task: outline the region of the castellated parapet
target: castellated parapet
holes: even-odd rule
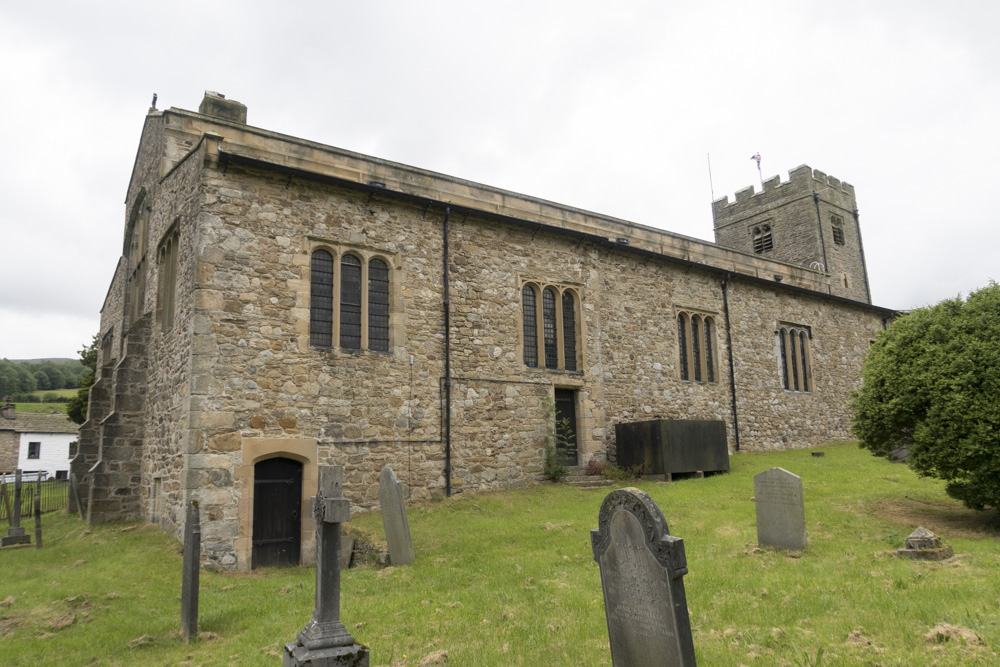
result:
[[[776,175],[763,182],[763,190],[759,192],[751,185],[736,192],[735,201],[730,202],[727,195],[712,202],[713,216],[716,229],[732,224],[749,214],[754,214],[773,205],[787,203],[788,199],[810,196],[815,192],[820,193],[822,198],[849,212],[856,208],[855,189],[853,185],[805,165],[801,165],[788,172],[789,180],[781,183],[780,176]]]
[[[871,303],[858,218],[854,186],[803,164],[789,172],[789,180],[783,183],[777,175],[763,182],[763,190],[758,192],[751,186],[738,191],[733,203],[726,196],[712,203],[716,244],[760,257],[811,268],[829,280],[831,294]]]

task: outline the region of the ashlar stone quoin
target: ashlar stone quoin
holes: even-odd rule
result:
[[[754,476],[754,491],[758,545],[764,547],[773,547],[795,551],[805,551],[807,543],[804,506],[803,485],[801,477],[781,468],[775,467]]]
[[[408,565],[416,559],[408,521],[402,488],[391,467],[387,466],[382,469],[379,478],[379,499],[382,517],[389,553],[391,564],[395,566]]]
[[[661,510],[647,494],[636,488],[615,490],[605,498],[600,509],[598,529],[591,532],[594,557],[600,567],[603,595],[613,664],[618,667],[645,666],[687,666],[696,664],[685,592],[682,578],[688,571],[682,538],[671,536]]]

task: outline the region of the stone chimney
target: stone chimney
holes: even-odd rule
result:
[[[5,405],[0,405],[0,418],[3,418],[11,420],[15,419],[15,405],[11,402],[11,398],[9,396],[4,399],[5,401]]]
[[[204,97],[199,107],[199,113],[221,119],[231,121],[242,124],[246,124],[247,116],[247,106],[234,100],[227,100],[223,94],[212,91],[205,91]]]

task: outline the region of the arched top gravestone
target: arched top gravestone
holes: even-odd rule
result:
[[[637,488],[627,488],[614,491],[605,498],[600,510],[597,529],[591,532],[594,557],[600,567],[603,595],[613,664],[618,666],[641,665],[696,665],[682,576],[688,572],[682,539],[671,535],[662,513],[652,498]]]

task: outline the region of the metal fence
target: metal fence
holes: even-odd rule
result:
[[[21,515],[22,525],[34,514],[34,499],[36,494],[40,494],[40,505],[42,513],[66,509],[69,490],[69,480],[52,480],[26,483],[22,481],[21,498]],[[0,524],[12,524],[15,498],[15,484],[0,480]]]

